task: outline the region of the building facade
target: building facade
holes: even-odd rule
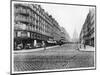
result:
[[[70,37],[65,28],[63,27],[61,27],[62,34],[63,40],[63,41],[67,43],[68,42],[70,42]]]
[[[86,44],[87,45],[94,46],[95,42],[95,9],[90,9],[85,21],[80,34],[80,42]]]
[[[25,49],[30,47],[31,48],[41,47],[43,44],[44,43],[46,44],[44,45],[49,45],[48,41],[54,41],[56,45],[56,42],[60,40],[62,36],[61,33],[60,27],[57,21],[42,8],[41,7],[40,5],[34,4],[29,4],[15,3],[14,6],[14,49],[18,49],[16,48],[19,47],[22,49]]]

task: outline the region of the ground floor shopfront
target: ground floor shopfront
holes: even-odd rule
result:
[[[81,43],[87,45],[95,47],[94,46],[95,42],[94,41],[94,37],[92,38],[85,39],[87,38],[83,39],[81,39]]]
[[[53,37],[48,37],[50,36],[43,35],[39,33],[34,32],[20,31],[15,31],[14,34],[14,50],[28,49],[40,48],[45,46],[49,46],[56,45],[56,42],[49,43],[51,42],[49,40],[50,38],[52,42],[53,41]],[[48,43],[48,41],[49,41],[49,42]]]

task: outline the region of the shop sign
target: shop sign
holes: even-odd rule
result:
[[[17,37],[30,37],[30,32],[23,32],[19,31],[18,33],[17,31]]]
[[[28,37],[27,32],[22,32],[21,35],[21,37]]]

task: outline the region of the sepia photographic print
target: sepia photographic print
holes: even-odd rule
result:
[[[96,6],[94,5],[87,5],[75,4],[59,3],[47,2],[27,1],[22,1],[12,0],[11,3],[11,74],[22,74],[33,73],[52,72],[64,71],[87,70],[91,70],[96,69]]]

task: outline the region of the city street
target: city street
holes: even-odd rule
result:
[[[50,48],[45,50],[35,51],[33,49],[33,53],[32,51],[30,52],[22,52],[14,53],[14,71],[31,71],[46,70],[60,69],[64,69],[77,68],[94,67],[94,51],[82,51],[78,50],[78,45],[76,44],[66,44],[62,46],[53,47],[55,48]]]
[[[30,3],[27,1],[26,3],[22,2],[23,1],[16,3],[18,2],[14,1],[12,3],[12,13],[10,14],[13,14],[11,18],[12,18],[11,23],[12,23],[11,28],[12,30],[11,35],[12,39],[11,37],[12,62],[11,67],[12,65],[11,71],[14,73],[36,72],[49,71],[54,70],[52,71],[63,70],[77,70],[90,69],[95,69],[96,67],[95,59],[96,57],[96,35],[95,31],[96,29],[95,27],[96,23],[95,16],[96,18],[95,9],[96,9],[95,6],[89,7],[87,5],[85,6],[75,5],[55,3],[50,3],[34,2]]]

